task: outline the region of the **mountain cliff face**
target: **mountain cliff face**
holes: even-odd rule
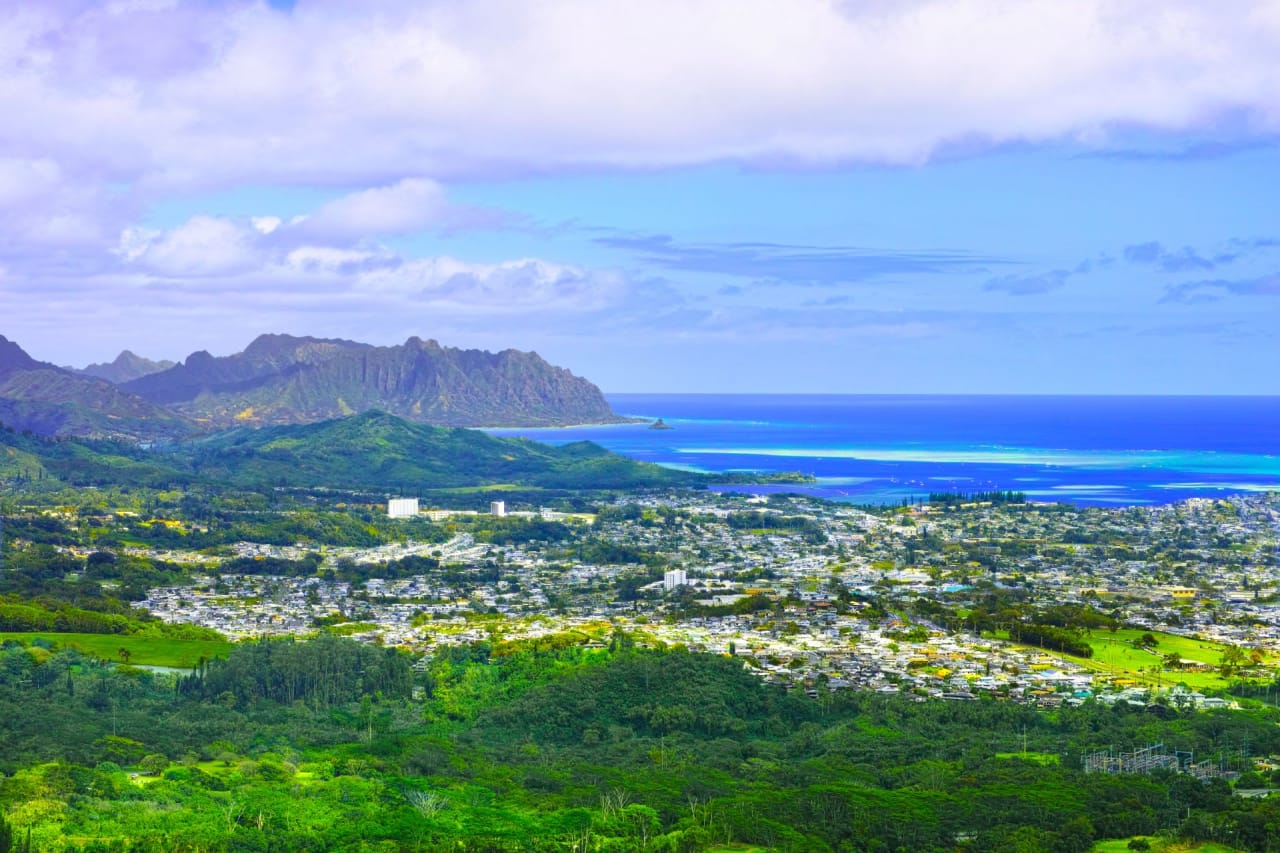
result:
[[[103,379],[117,385],[173,367],[176,363],[170,360],[156,361],[139,356],[126,349],[120,353],[114,361],[109,363],[91,364],[82,369],[75,371],[81,374]]]
[[[595,385],[547,362],[536,354],[507,350],[498,353],[450,348],[414,337],[399,346],[379,347],[350,341],[264,334],[239,354],[218,358],[199,351],[178,366],[125,383],[123,389],[215,429],[239,425],[269,425],[313,422],[377,409],[417,422],[449,426],[546,426],[618,420]]]
[[[0,335],[0,422],[13,429],[49,436],[73,436],[141,441],[175,438],[190,434],[194,430],[185,420],[104,380],[86,376],[33,359],[16,344]]]

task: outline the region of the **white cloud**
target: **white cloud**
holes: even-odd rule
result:
[[[377,207],[383,191],[377,190],[343,198],[321,210],[351,215],[342,228],[339,217],[327,212],[330,224],[321,230],[304,227],[321,215],[267,228],[261,218],[233,219],[198,215],[171,229],[125,228],[114,251],[123,275],[142,273],[132,286],[159,287],[194,298],[202,290],[226,294],[273,293],[308,302],[307,308],[318,311],[358,302],[386,313],[427,309],[452,316],[545,314],[567,317],[619,307],[632,298],[635,286],[621,273],[529,258],[479,264],[446,256],[410,259],[365,241],[353,248],[346,237],[363,232],[358,223],[385,231],[407,221],[408,215],[385,216]],[[316,231],[327,232],[332,241],[318,240]]]
[[[58,187],[61,180],[60,170],[56,162],[48,158],[8,158],[0,157],[0,209],[9,208],[30,203]]]
[[[483,3],[425,3],[402,0],[355,4],[301,0],[290,15],[256,4],[61,4],[15,16],[0,43],[0,98],[7,103],[6,141],[20,157],[52,157],[70,171],[141,179],[150,186],[194,186],[269,179],[377,183],[407,175],[500,174],[586,167],[653,167],[731,159],[761,162],[918,162],[950,142],[1033,140],[1070,137],[1104,145],[1110,128],[1203,129],[1230,115],[1263,135],[1280,131],[1280,2],[1245,0],[1225,8],[1198,0],[912,0],[895,4],[826,0],[493,0]],[[385,190],[409,224],[432,210],[432,184],[407,182]],[[349,225],[369,213],[356,198],[330,213],[334,227]],[[388,213],[384,227],[403,227]]]
[[[406,178],[394,184],[354,192],[323,205],[313,214],[296,220],[290,224],[299,234],[310,238],[346,240],[414,232],[430,228],[445,229],[497,223],[499,214],[451,204],[439,183],[423,178]]]
[[[116,253],[127,262],[138,264],[158,274],[180,277],[197,277],[234,274],[252,269],[264,260],[257,239],[259,232],[250,225],[222,218],[200,215],[169,231],[134,228],[125,229]]]
[[[250,221],[254,228],[263,234],[270,234],[280,227],[282,221],[279,217],[271,216],[261,216],[257,217],[251,217]]]
[[[400,267],[403,261],[375,245],[372,238],[424,230],[477,225],[501,215],[495,212],[451,204],[439,184],[425,179],[407,179],[391,185],[354,192],[322,205],[313,213],[296,216],[286,223],[280,217],[268,215],[237,218],[197,215],[170,230],[132,226],[123,229],[112,253],[124,263],[156,274],[180,278],[238,274],[250,270],[265,271],[273,268],[295,272],[320,272],[349,275],[372,268]],[[499,264],[481,278],[487,278],[508,267]],[[459,269],[458,274],[474,274],[476,269]],[[518,261],[520,267],[543,262]],[[432,262],[444,267],[455,262]],[[538,270],[553,269],[543,264]]]
[[[448,256],[414,260],[365,272],[358,277],[355,286],[359,291],[384,297],[393,294],[413,303],[466,314],[506,315],[545,312],[581,314],[619,305],[629,296],[630,285],[619,273],[605,270],[592,270],[528,258],[493,264],[468,263]]]
[[[346,268],[367,263],[378,259],[379,255],[375,252],[318,246],[303,246],[288,252],[284,259],[284,266],[297,271],[336,272]]]

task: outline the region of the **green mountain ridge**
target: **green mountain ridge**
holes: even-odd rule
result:
[[[589,489],[701,485],[705,477],[632,460],[585,441],[557,447],[524,439],[498,438],[476,430],[415,424],[385,412],[373,412],[311,424],[239,429],[200,439],[175,442],[147,450],[129,444],[70,439],[51,441],[0,430],[0,483],[45,479],[49,485],[156,486],[203,483],[245,487],[279,487],[360,489],[386,492],[508,485],[542,488]]]
[[[411,420],[445,426],[546,426],[619,421],[596,386],[564,369],[552,366],[536,354],[508,349],[498,353],[451,348],[411,336],[403,345],[382,347],[344,340],[262,334],[239,354],[217,358],[204,351],[190,355],[183,364],[124,383],[123,389],[212,428],[309,423],[377,409]]]
[[[180,438],[195,431],[183,418],[125,391],[103,379],[86,376],[33,359],[16,344],[0,336],[0,423],[19,430],[27,430],[43,435],[146,441]]]

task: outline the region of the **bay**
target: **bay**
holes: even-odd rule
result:
[[[1036,396],[608,394],[616,412],[645,419],[645,423],[544,429],[503,429],[490,432],[558,443],[587,439],[632,458],[701,471],[801,472],[816,477],[815,484],[731,487],[748,492],[797,491],[855,503],[893,503],[925,497],[931,492],[1021,490],[1032,500],[1098,505],[1150,504],[1244,492],[1280,490],[1280,397],[1134,397]],[[650,429],[650,422],[659,417],[670,429]]]

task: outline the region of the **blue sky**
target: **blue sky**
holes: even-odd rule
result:
[[[612,391],[1280,394],[1280,62],[1280,2],[1243,2],[1228,17],[1199,2],[977,1],[700,0],[678,4],[576,0],[449,2],[124,2],[108,5],[69,0],[9,13],[0,46],[0,95],[13,122],[0,144],[0,331],[38,357],[68,365],[109,359],[122,349],[179,360],[196,349],[230,354],[267,330],[395,343],[413,335],[465,347],[531,349]]]

